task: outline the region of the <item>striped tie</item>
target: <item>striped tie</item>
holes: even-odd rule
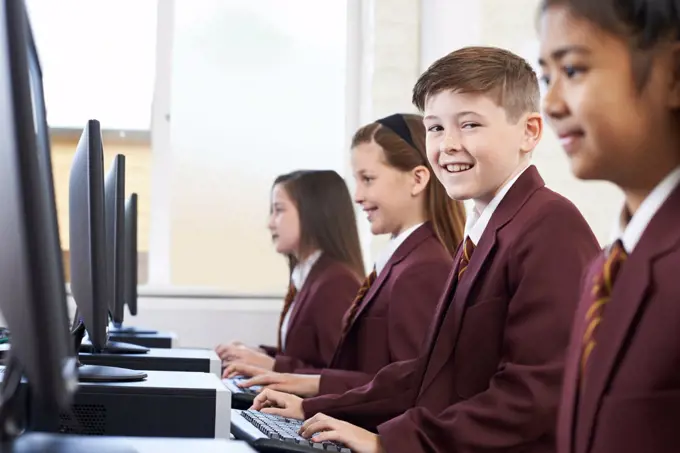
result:
[[[611,248],[602,270],[595,278],[593,282],[592,295],[592,302],[585,316],[586,326],[586,330],[583,337],[581,364],[581,377],[585,376],[589,359],[596,344],[595,337],[599,326],[602,320],[605,307],[611,299],[612,291],[616,278],[623,264],[627,258],[627,255],[620,240],[614,243]]]
[[[278,338],[278,343],[277,347],[279,351],[282,351],[283,346],[281,332],[283,324],[287,314],[291,307],[297,293],[296,289],[292,282],[291,282],[287,293],[284,299],[284,303],[282,311],[280,315],[279,323]]]
[[[344,321],[342,336],[346,335],[359,309],[364,298],[377,277],[377,274],[375,269],[367,276],[359,290],[345,316]]]
[[[463,252],[461,255],[459,269],[457,278],[459,282],[460,281],[464,272],[466,271],[469,265],[471,257],[474,251],[475,247],[474,243],[472,241],[469,236],[467,236],[464,243],[464,247]]]

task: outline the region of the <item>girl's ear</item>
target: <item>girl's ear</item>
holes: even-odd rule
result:
[[[675,109],[680,109],[680,42],[673,42],[671,49],[671,75],[669,91],[667,101],[670,108]]]
[[[427,167],[422,165],[416,167],[412,170],[413,182],[411,193],[413,197],[417,196],[425,190],[430,180],[431,174]]]

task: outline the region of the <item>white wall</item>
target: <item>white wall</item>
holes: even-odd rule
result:
[[[171,147],[170,255],[172,285],[217,287],[237,292],[282,293],[287,284],[285,261],[274,253],[266,226],[270,185],[278,174],[302,168],[326,168],[344,172],[346,156],[344,108],[346,1],[317,2],[310,0],[292,0],[283,4],[275,0],[240,1],[206,0],[201,2],[177,1],[175,5],[172,62],[170,139]]]

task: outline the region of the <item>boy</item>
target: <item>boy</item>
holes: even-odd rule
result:
[[[576,0],[545,0],[541,20],[541,65],[548,88],[544,101],[545,114],[560,137],[574,173],[578,178],[606,180],[618,185],[625,194],[625,205],[616,225],[612,244],[590,265],[575,322],[565,367],[564,389],[558,427],[558,451],[562,453],[647,452],[672,453],[680,452],[680,342],[677,334],[680,324],[680,146],[678,122],[680,106],[680,20],[676,1],[652,0],[583,2]]]
[[[378,431],[378,435],[320,414],[307,421],[302,434],[318,440],[339,440],[357,452],[410,452],[495,451],[554,452],[554,430],[562,378],[563,362],[583,269],[600,248],[584,219],[570,202],[548,189],[529,159],[542,134],[542,119],[538,111],[539,93],[537,77],[528,63],[512,53],[497,48],[475,47],[458,50],[438,60],[421,76],[414,89],[413,102],[425,115],[428,158],[436,175],[452,199],[474,199],[475,208],[466,225],[466,239],[460,246],[448,287],[442,296],[422,358],[412,361],[395,363],[382,369],[370,384],[346,393],[301,400],[296,397],[266,390],[256,399],[255,408],[270,412],[301,418],[323,412]]]

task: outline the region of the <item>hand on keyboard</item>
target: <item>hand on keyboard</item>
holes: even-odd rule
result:
[[[252,409],[258,411],[265,413],[283,416],[289,418],[301,420],[305,417],[302,408],[302,399],[294,395],[279,392],[268,389],[264,389],[255,399],[253,403]]]
[[[220,351],[219,355],[223,362],[232,363],[238,362],[266,369],[270,371],[273,370],[275,359],[267,354],[243,345],[229,345],[219,350]]]
[[[300,436],[299,431],[302,425],[302,421],[289,419],[255,411],[242,411],[241,416],[257,428],[265,435],[269,438],[286,443],[295,444],[329,452],[352,453],[347,447],[339,443],[327,442],[314,442]]]
[[[229,363],[225,368],[223,374],[223,378],[231,378],[237,376],[245,376],[250,377],[257,376],[263,374],[272,372],[271,369],[264,368],[242,362],[238,361]]]
[[[380,443],[379,436],[349,423],[321,414],[318,414],[305,422],[299,432],[302,437],[310,440],[315,443],[322,443],[329,442],[339,443],[350,448],[353,453],[383,453],[384,451]]]
[[[312,397],[318,395],[319,391],[320,379],[320,375],[306,375],[273,372],[259,375],[243,381],[239,384],[241,387],[248,388],[254,386],[259,386],[282,392],[289,393],[303,397]]]

